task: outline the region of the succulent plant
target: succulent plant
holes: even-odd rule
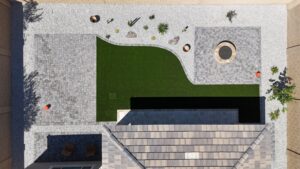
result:
[[[135,22],[138,22],[140,18],[140,17],[136,18],[134,20],[130,20],[128,21],[128,25],[131,27],[137,23]]]
[[[160,34],[165,35],[163,34],[167,33],[168,29],[168,24],[166,23],[160,23],[158,26],[158,30]]]
[[[182,32],[186,32],[189,27],[190,26],[185,26],[183,30],[182,31]]]
[[[227,12],[226,17],[230,20],[228,21],[232,22],[232,19],[237,16],[237,14],[235,10],[231,10]]]
[[[151,20],[155,19],[155,15],[153,14],[149,16],[150,21]]]
[[[269,113],[269,115],[272,121],[273,120],[277,120],[279,118],[280,114],[280,110],[278,109],[276,109],[276,110]]]
[[[272,66],[271,69],[272,75],[273,75],[277,73],[279,72],[277,71],[279,71],[277,66]]]
[[[143,26],[144,30],[148,30],[149,26],[148,28],[148,25],[145,25]]]

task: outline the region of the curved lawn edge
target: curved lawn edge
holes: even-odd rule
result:
[[[130,109],[130,99],[133,97],[255,97],[259,96],[259,85],[195,85],[190,82],[184,72],[180,61],[174,57],[174,54],[166,49],[153,46],[131,46],[113,44],[100,38],[97,38],[97,95],[97,121],[116,121],[118,109]]]
[[[169,52],[173,54],[178,60],[179,61],[184,73],[186,77],[189,81],[191,84],[196,85],[200,85],[198,84],[194,83],[194,77],[189,76],[181,58],[179,56],[174,50],[168,48],[161,45],[153,44],[130,44],[120,43],[112,41],[109,40],[109,39],[102,37],[98,35],[95,37],[98,38],[105,42],[109,43],[109,44],[117,46],[132,47],[152,47],[157,48],[168,51]]]

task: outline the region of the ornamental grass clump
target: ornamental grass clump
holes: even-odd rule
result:
[[[163,35],[167,33],[168,29],[169,28],[167,23],[161,23],[158,25],[158,29],[159,33]]]

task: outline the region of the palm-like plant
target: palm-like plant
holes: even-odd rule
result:
[[[237,14],[235,10],[231,10],[227,12],[226,16],[231,23],[232,21],[232,19],[237,16]]]
[[[271,70],[272,75],[273,75],[277,73],[279,72],[277,71],[279,71],[277,66],[273,66],[272,65]]]
[[[165,35],[163,34],[167,33],[168,29],[168,24],[164,23],[160,23],[158,26],[158,30],[160,34]]]
[[[276,109],[276,110],[270,113],[269,114],[269,115],[272,121],[273,120],[277,120],[279,118],[280,114],[280,110],[278,109]]]

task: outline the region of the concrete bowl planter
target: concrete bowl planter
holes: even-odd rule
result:
[[[90,17],[90,20],[92,23],[96,23],[100,21],[100,16],[98,15],[94,15]]]

